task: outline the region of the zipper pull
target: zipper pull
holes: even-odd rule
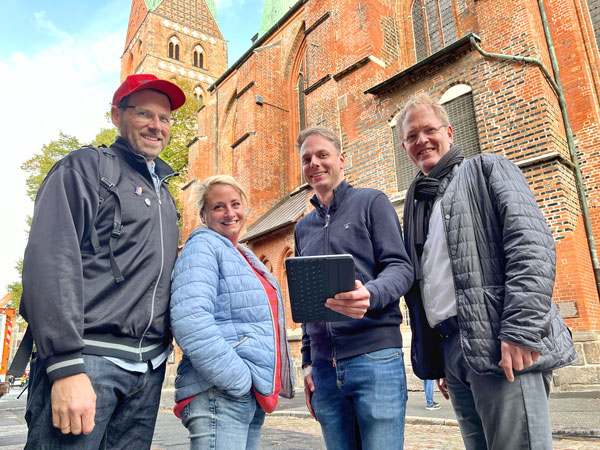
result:
[[[335,369],[336,365],[336,360],[334,357],[333,362],[333,366]]]
[[[326,219],[325,223],[324,228],[327,228],[329,224],[330,216],[329,214],[326,215]]]

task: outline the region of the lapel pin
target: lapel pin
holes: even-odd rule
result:
[[[147,206],[150,206],[151,202],[149,198],[145,198],[144,200]]]
[[[135,193],[137,196],[141,196],[143,190],[141,186],[138,186],[137,188],[136,186]]]

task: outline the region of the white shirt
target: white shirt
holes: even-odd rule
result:
[[[456,303],[455,290],[441,208],[441,196],[438,196],[435,201],[430,216],[428,235],[424,245],[422,260],[423,279],[421,283],[421,289],[423,305],[429,325],[433,327],[448,318],[456,315]]]

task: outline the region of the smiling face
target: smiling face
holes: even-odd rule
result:
[[[132,108],[120,109],[114,105],[111,110],[111,118],[113,123],[119,130],[119,134],[128,141],[135,153],[141,155],[149,162],[155,159],[158,155],[168,145],[170,133],[170,124],[163,123],[159,118],[170,117],[171,113],[170,103],[167,96],[154,90],[146,89],[128,96],[127,105]],[[146,111],[154,116],[150,122],[142,120],[136,112],[136,108]]]
[[[328,206],[332,198],[334,189],[339,185],[343,178],[344,155],[338,151],[331,141],[322,136],[317,134],[313,134],[306,138],[300,149],[300,157],[302,165],[303,175],[310,186],[314,189],[318,199],[323,205]]]
[[[450,125],[444,126],[431,107],[414,107],[407,112],[402,125],[403,135],[404,133],[402,144],[408,156],[419,169],[427,176],[430,172],[448,150],[453,141],[453,131]]]
[[[237,240],[245,222],[245,208],[240,195],[235,188],[227,184],[216,184],[204,195],[204,205],[200,214],[203,222],[209,228],[230,240],[235,245],[237,245]]]

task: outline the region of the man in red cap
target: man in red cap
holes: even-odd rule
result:
[[[29,240],[24,257],[21,313],[28,322],[36,346],[31,365],[26,417],[29,429],[26,449],[92,449],[105,448],[150,449],[171,340],[168,311],[171,271],[177,254],[178,234],[176,207],[164,182],[175,173],[158,155],[169,142],[173,111],[185,103],[185,95],[175,84],[148,74],[130,75],[114,93],[111,119],[120,134],[110,148],[84,148],[74,151],[54,166],[38,190]]]

